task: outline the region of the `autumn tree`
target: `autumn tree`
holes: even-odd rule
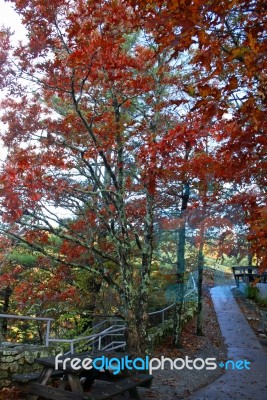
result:
[[[35,251],[66,269],[80,269],[89,272],[97,280],[106,284],[118,293],[119,303],[117,307],[128,324],[128,347],[140,355],[146,348],[151,263],[154,243],[153,233],[155,209],[159,195],[158,184],[166,172],[156,143],[160,142],[177,119],[173,117],[173,104],[166,88],[170,88],[170,93],[177,90],[177,80],[166,52],[158,53],[158,47],[152,37],[139,30],[139,17],[128,7],[116,1],[103,2],[99,1],[66,3],[61,0],[48,5],[38,2],[24,3],[13,1],[29,32],[27,44],[12,50],[6,49],[4,53],[9,63],[9,74],[4,71],[3,79],[8,81],[9,96],[1,104],[6,109],[2,119],[6,126],[6,132],[2,137],[9,150],[7,160],[2,172],[1,184],[3,231],[31,247]],[[47,250],[50,236],[59,238],[61,245],[56,254]]]
[[[177,254],[177,279],[183,279],[186,209],[196,200],[189,195],[203,181],[219,182],[213,201],[220,197],[219,189],[223,183],[234,184],[241,203],[252,183],[257,186],[249,201],[243,203],[248,215],[247,224],[251,224],[251,215],[260,215],[256,210],[262,207],[263,179],[263,159],[266,101],[264,68],[266,64],[264,35],[266,20],[263,1],[207,2],[203,0],[185,1],[92,1],[67,2],[58,0],[48,5],[38,1],[23,2],[13,0],[14,4],[28,30],[28,43],[11,50],[8,40],[9,32],[3,30],[1,38],[2,86],[8,89],[8,95],[1,105],[5,111],[2,119],[7,129],[2,136],[9,153],[1,178],[2,217],[5,225],[2,230],[28,244],[36,251],[64,266],[84,269],[118,293],[120,311],[128,323],[130,348],[140,354],[145,348],[151,263],[154,245],[154,220],[160,209],[176,207],[181,222]],[[47,253],[46,246],[51,234],[60,238],[61,244],[57,254]],[[187,57],[188,73],[181,67],[182,57]],[[207,140],[213,146],[208,155],[205,149]],[[177,327],[176,344],[180,334]]]
[[[218,203],[217,212],[221,209],[221,217],[227,214],[231,221],[239,218],[239,222],[246,228],[247,238],[250,242],[248,256],[251,264],[254,251],[258,256],[258,261],[262,268],[266,268],[266,258],[263,253],[266,246],[266,223],[264,219],[266,194],[263,182],[266,171],[264,164],[264,155],[266,144],[266,29],[266,6],[262,0],[249,1],[209,2],[198,0],[189,2],[185,1],[152,1],[132,0],[131,3],[142,16],[143,25],[153,34],[161,49],[168,49],[172,54],[173,61],[182,53],[191,54],[189,63],[192,77],[184,80],[181,86],[188,96],[186,121],[198,120],[198,131],[206,131],[206,137],[210,136],[212,145],[212,157],[205,155],[205,144],[202,151],[198,148],[196,153],[199,158],[194,158],[190,165],[195,169],[194,173],[190,175],[190,166],[187,170],[185,184],[192,188],[198,179],[202,186],[208,183],[221,188],[221,193],[217,190],[211,200],[213,204]],[[199,250],[199,314],[201,311],[201,278],[202,274],[204,227],[202,223]],[[180,280],[180,266],[184,259],[182,240],[185,236],[185,229],[180,229],[180,237],[178,247],[177,279]],[[199,204],[198,215],[203,213],[202,206],[206,204],[206,195],[202,195]],[[176,324],[175,342],[179,336],[179,324]],[[189,123],[186,130],[192,140]],[[181,148],[182,142],[176,144],[178,152]],[[227,191],[232,194],[230,198],[223,195]],[[224,190],[225,183],[229,186],[232,190]],[[197,331],[201,332],[200,318]],[[181,192],[184,199],[187,191]],[[233,215],[228,215],[231,208]],[[203,171],[195,171],[200,167]],[[203,164],[198,162],[202,159]]]
[[[244,222],[249,228],[248,239],[253,241],[253,249],[259,254],[261,248],[266,246],[266,225],[263,224],[261,216],[264,212],[265,200],[265,184],[263,183],[266,170],[264,159],[266,143],[266,8],[264,0],[208,2],[200,0],[190,2],[180,1],[166,1],[147,2],[131,1],[139,10],[148,29],[154,32],[158,42],[164,48],[172,49],[174,58],[181,52],[190,48],[195,50],[191,61],[192,75],[199,78],[185,83],[185,90],[195,100],[190,111],[201,114],[204,128],[212,118],[216,140],[220,145],[215,154],[219,162],[214,177],[232,185],[236,195],[239,195],[239,202],[250,216]],[[255,217],[259,219],[260,229],[255,231]],[[259,261],[264,269],[266,265],[263,256]],[[258,240],[254,239],[258,231]]]

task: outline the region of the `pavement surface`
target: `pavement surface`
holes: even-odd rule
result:
[[[233,360],[225,363],[226,365],[221,367],[225,369],[224,375],[202,389],[185,399],[190,400],[267,400],[267,351],[262,347],[236,302],[231,290],[231,286],[218,286],[211,289],[211,294],[221,331],[228,350],[228,360]],[[243,361],[238,364],[239,359]]]

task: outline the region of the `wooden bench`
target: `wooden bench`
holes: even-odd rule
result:
[[[12,380],[13,382],[17,382],[22,384],[24,383],[28,383],[32,381],[38,380],[39,376],[40,378],[40,372],[42,371],[37,371],[35,372],[19,374],[16,374],[12,375]],[[65,374],[61,371],[53,371],[51,377],[54,378],[62,377]]]
[[[56,400],[84,400],[84,396],[81,394],[79,394],[65,390],[60,389],[49,386],[39,384],[34,382],[29,385],[28,397],[29,399],[31,395],[41,396],[47,399]]]
[[[36,372],[27,373],[19,374],[14,374],[11,379],[13,384],[17,387],[24,392],[28,392],[30,382],[33,382],[38,380],[40,376],[40,371],[36,371]],[[63,372],[61,371],[54,371],[52,374],[51,378],[59,378],[63,376]]]
[[[108,384],[103,387],[96,388],[92,389],[89,393],[80,394],[73,392],[56,388],[49,386],[39,384],[34,382],[29,385],[29,394],[34,395],[41,396],[47,399],[54,400],[103,400],[111,398],[111,397],[122,393],[126,391],[130,391],[138,386],[145,386],[152,382],[153,376],[146,374],[138,374],[127,378],[125,378],[117,382]],[[132,394],[137,398],[136,393]]]
[[[108,399],[113,396],[135,388],[139,386],[139,387],[143,387],[148,385],[152,382],[153,376],[145,374],[137,374],[139,375],[134,375],[130,377],[126,378],[115,383],[111,383],[104,388],[96,388],[92,390],[89,394],[84,397],[84,400],[101,400]]]
[[[246,283],[252,282],[256,279],[260,277],[260,276],[258,272],[258,268],[257,267],[243,266],[245,267],[233,266],[232,269],[236,284],[237,287],[239,287],[240,281]]]
[[[12,382],[13,382],[21,384],[25,384],[33,381],[38,380],[38,379],[40,375],[40,371],[38,372],[27,373],[19,374],[14,374],[12,377]]]

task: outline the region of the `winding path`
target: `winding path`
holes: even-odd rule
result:
[[[231,290],[231,286],[219,286],[211,289],[211,294],[221,331],[226,345],[228,349],[228,359],[235,361],[240,360],[248,360],[250,363],[250,369],[234,370],[230,368],[226,370],[225,374],[204,388],[191,395],[187,400],[267,400],[267,351],[262,347],[236,302]]]

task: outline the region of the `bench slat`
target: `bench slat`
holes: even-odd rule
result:
[[[65,390],[55,388],[37,383],[31,383],[29,387],[29,394],[41,396],[47,399],[54,400],[104,400],[128,390],[134,389],[138,386],[144,386],[152,381],[153,377],[152,375],[144,374],[138,374],[121,380],[115,383],[108,384],[104,387],[100,388],[96,388],[87,393],[83,395],[72,392]]]
[[[20,374],[16,374],[12,376],[12,382],[25,383],[27,383],[31,381],[38,380],[38,379],[40,375],[40,371],[38,372],[28,373]]]
[[[40,376],[41,371],[38,371],[30,373],[16,374],[12,375],[12,382],[17,382],[22,384],[24,383],[28,383],[32,381],[38,380],[38,379]],[[51,378],[62,377],[64,373],[61,371],[54,371],[51,376]]]
[[[241,281],[245,283],[252,282],[260,276],[258,272],[258,268],[257,267],[243,266],[233,266],[232,269],[236,284],[237,287],[239,287],[239,285],[240,281]]]
[[[42,385],[38,383],[31,383],[29,387],[29,394],[41,396],[47,399],[56,400],[82,400],[84,399],[83,395],[82,395],[72,392],[65,390],[60,389],[49,386]]]
[[[128,390],[135,388],[138,386],[144,386],[153,380],[153,375],[143,374],[138,374],[121,380],[115,383],[108,384],[103,388],[97,388],[92,390],[84,396],[84,400],[104,400]]]

